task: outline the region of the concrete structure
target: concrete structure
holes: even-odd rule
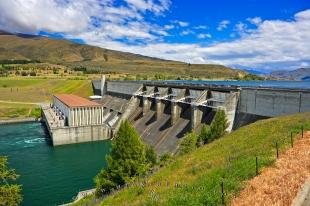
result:
[[[44,115],[50,129],[51,136],[53,136],[55,145],[60,144],[72,143],[112,138],[114,133],[116,132],[122,120],[129,119],[134,125],[144,140],[146,142],[154,146],[158,153],[174,152],[177,150],[179,141],[185,134],[191,130],[199,130],[202,124],[211,124],[215,114],[220,109],[225,111],[229,123],[228,132],[244,125],[260,119],[281,115],[301,112],[310,111],[310,90],[298,90],[263,88],[253,88],[230,86],[222,86],[203,84],[195,84],[159,82],[133,82],[107,81],[103,78],[92,82],[95,95],[100,95],[101,99],[97,98],[83,105],[71,106],[62,99],[55,96],[54,101],[56,108],[52,108],[45,110]]]
[[[158,153],[173,152],[177,151],[178,143],[185,133],[191,130],[199,130],[202,124],[211,124],[212,120],[218,109],[224,110],[229,123],[228,132],[232,130],[260,119],[281,115],[307,111],[310,111],[310,90],[299,90],[264,88],[252,88],[232,86],[223,86],[203,84],[169,83],[171,82],[137,82],[131,81],[123,82],[115,81],[113,82],[107,82],[107,88],[106,92],[111,98],[130,99],[133,103],[131,108],[127,110],[128,117],[142,137],[144,141],[154,146]],[[94,92],[101,90],[95,85],[100,85],[99,81],[93,81]]]

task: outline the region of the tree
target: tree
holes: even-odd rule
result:
[[[197,146],[201,146],[200,145],[209,143],[211,139],[211,131],[209,126],[205,124],[204,124],[201,129],[200,134],[198,136]]]
[[[7,158],[2,156],[0,156],[0,206],[16,206],[20,204],[22,200],[21,190],[21,186],[17,184],[13,184],[12,182],[16,180],[19,176],[15,173],[15,170],[11,169],[8,168],[7,163]]]
[[[133,178],[145,175],[148,170],[150,166],[147,160],[146,155],[146,151],[145,146],[140,137],[132,125],[131,125],[128,120],[122,122],[118,131],[112,143],[112,147],[111,154],[107,158],[108,165],[106,169],[104,169],[95,177],[96,189],[96,195],[99,196],[109,192],[114,189],[131,181]]]
[[[147,144],[145,148],[146,154],[146,159],[147,161],[150,165],[152,167],[157,164],[157,155],[153,147],[152,146]]]
[[[212,140],[216,139],[224,135],[225,131],[228,126],[228,123],[226,118],[225,111],[221,109],[218,109],[214,118],[211,124],[210,128],[211,136],[211,140]]]
[[[194,132],[189,132],[191,133],[186,134],[180,145],[180,153],[181,155],[184,154],[188,153],[196,149],[197,147],[197,141],[198,137],[197,136]]]

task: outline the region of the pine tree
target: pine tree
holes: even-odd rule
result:
[[[2,156],[0,156],[0,206],[16,206],[20,204],[22,200],[21,190],[21,186],[17,184],[13,184],[12,181],[15,181],[18,177],[18,176],[15,172],[15,170],[9,169],[7,166],[7,158]]]
[[[150,165],[147,161],[146,156],[145,146],[142,141],[140,137],[133,126],[127,120],[121,123],[119,130],[112,143],[112,149],[111,153],[107,158],[108,165],[106,169],[102,170],[96,177],[95,180],[97,187],[96,194],[100,196],[101,195],[110,191],[118,186],[124,185],[136,177],[144,175],[149,170]]]
[[[217,139],[218,138],[224,135],[225,131],[228,126],[228,121],[227,123],[226,115],[224,110],[218,109],[220,110],[217,110],[216,114],[211,124],[210,128],[211,136],[211,140]]]
[[[191,133],[186,134],[180,145],[180,153],[181,155],[184,154],[188,153],[196,149],[197,147],[197,141],[198,137],[197,136],[194,132],[189,132]]]

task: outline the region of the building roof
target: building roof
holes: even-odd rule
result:
[[[54,95],[54,97],[61,101],[63,103],[67,106],[70,107],[88,107],[101,106],[101,105],[95,102],[89,100],[85,98],[71,94],[57,94],[59,95]]]

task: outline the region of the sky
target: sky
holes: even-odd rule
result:
[[[249,69],[267,72],[279,70],[291,70],[303,67],[310,67],[310,0],[0,0],[0,30],[16,33],[22,33],[42,35],[57,38],[69,39],[79,43],[94,45],[100,47],[166,59],[201,64],[209,63],[226,65],[234,68]]]

